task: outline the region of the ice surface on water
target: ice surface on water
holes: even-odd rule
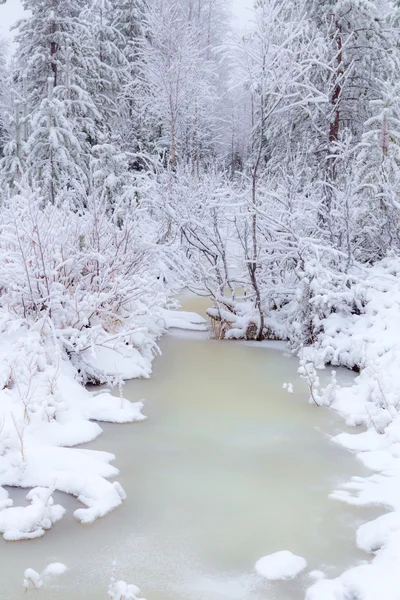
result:
[[[153,379],[127,382],[124,392],[129,399],[147,398],[143,412],[150,417],[148,421],[132,425],[105,425],[105,434],[87,447],[116,453],[119,479],[129,497],[120,508],[91,526],[78,525],[71,515],[80,503],[62,494],[55,494],[55,501],[68,508],[68,514],[43,539],[15,544],[0,543],[0,600],[21,600],[26,597],[22,587],[23,572],[28,566],[40,572],[48,563],[58,561],[68,565],[70,571],[58,582],[40,590],[40,600],[99,600],[106,597],[114,558],[117,562],[116,578],[137,584],[146,600],[298,600],[311,581],[306,571],[291,582],[269,582],[254,572],[254,564],[261,557],[284,549],[307,559],[308,570],[320,569],[330,577],[368,557],[355,548],[355,526],[378,513],[345,505],[328,497],[332,491],[354,474],[362,474],[363,469],[352,455],[329,441],[326,434],[335,432],[341,421],[336,414],[307,403],[307,391],[297,375],[297,361],[278,350],[231,342],[221,343],[205,339],[203,333],[193,338],[169,336],[160,341],[164,357],[155,360]],[[282,385],[288,381],[293,383],[294,393],[289,395]]]

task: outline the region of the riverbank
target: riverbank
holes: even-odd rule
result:
[[[123,397],[123,382],[127,379],[150,376],[154,357],[158,350],[156,340],[171,326],[202,328],[198,316],[182,313],[173,319],[174,313],[156,305],[151,308],[142,306],[142,314],[138,311],[113,335],[100,328],[92,332],[87,347],[78,342],[71,358],[65,350],[62,331],[54,332],[46,321],[31,324],[13,319],[5,311],[0,314],[2,333],[0,353],[0,531],[6,540],[12,541],[40,537],[66,514],[64,507],[53,502],[53,493],[57,490],[76,497],[83,506],[74,511],[75,518],[82,523],[92,523],[121,504],[126,494],[118,482],[108,480],[118,475],[118,470],[111,464],[115,457],[112,453],[88,451],[76,447],[96,439],[103,431],[98,422],[129,423],[146,419],[142,412],[143,402],[130,402]],[[91,379],[119,386],[120,394],[116,397],[106,390],[89,391],[82,385]],[[28,505],[15,506],[4,486],[26,488]]]
[[[317,341],[314,348],[307,351],[307,359],[317,366],[328,363],[361,369],[360,374],[351,387],[337,389],[331,407],[340,413],[348,425],[356,428],[354,433],[342,433],[334,439],[337,443],[355,452],[359,460],[374,473],[368,477],[355,477],[340,491],[334,493],[333,497],[356,506],[379,506],[391,511],[363,525],[358,529],[356,538],[358,547],[371,555],[373,561],[357,566],[336,579],[319,581],[308,591],[307,600],[345,600],[352,598],[359,600],[398,600],[400,585],[400,471],[400,378],[399,374],[400,356],[400,261],[396,258],[389,258],[366,271],[366,278],[356,286],[354,293],[363,300],[364,308],[361,314],[343,315],[337,313],[329,316],[323,323],[324,332]]]

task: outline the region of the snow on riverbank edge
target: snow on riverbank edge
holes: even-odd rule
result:
[[[343,365],[351,368],[358,367],[362,370],[352,386],[336,389],[330,406],[341,414],[349,426],[361,426],[364,431],[352,433],[342,433],[333,440],[355,452],[362,463],[374,472],[368,477],[354,477],[343,489],[333,493],[332,497],[357,506],[377,506],[388,508],[391,512],[361,526],[357,532],[357,546],[374,557],[372,562],[367,562],[350,569],[334,580],[325,579],[317,582],[307,591],[306,600],[399,600],[400,593],[400,416],[398,411],[400,407],[400,298],[399,263],[397,259],[388,259],[382,263],[370,269],[364,282],[359,284],[356,294],[364,298],[365,308],[362,314],[344,316],[337,313],[330,315],[324,322],[324,331],[313,348],[304,353],[305,359],[316,366],[322,366],[326,364]]]
[[[74,512],[75,518],[85,524],[91,523],[118,507],[125,498],[125,493],[118,481],[108,481],[118,475],[118,470],[110,464],[116,456],[109,453],[84,449],[79,446],[93,440],[103,432],[98,422],[129,423],[145,420],[142,402],[132,403],[122,397],[122,382],[126,379],[150,376],[154,354],[148,349],[155,346],[154,340],[171,327],[204,329],[205,320],[195,314],[171,311],[159,308],[153,320],[152,329],[141,327],[129,337],[134,344],[92,344],[91,348],[82,352],[75,366],[52,335],[46,335],[35,326],[31,328],[9,320],[7,314],[0,315],[3,331],[0,349],[0,531],[6,540],[12,541],[39,537],[63,516],[65,509],[53,502],[52,493],[57,490],[76,496],[83,506]],[[90,391],[82,386],[82,365],[91,373],[101,374],[103,380],[120,381],[120,398],[105,390]],[[28,506],[14,506],[4,486],[26,488],[32,490],[27,493]]]

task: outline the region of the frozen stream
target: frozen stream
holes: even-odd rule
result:
[[[139,585],[146,600],[299,600],[312,580],[306,576],[310,569],[321,569],[331,576],[368,558],[355,547],[355,529],[358,524],[375,516],[372,510],[351,507],[328,498],[329,493],[352,476],[365,471],[351,454],[330,442],[328,435],[333,433],[343,424],[335,413],[307,404],[307,390],[296,374],[298,362],[284,353],[280,344],[277,349],[242,343],[210,341],[202,334],[181,334],[166,336],[161,342],[163,357],[155,360],[152,380],[136,380],[125,384],[125,396],[132,399],[146,398],[144,412],[151,418],[143,423],[123,426],[104,425],[105,434],[87,447],[114,452],[121,473],[118,478],[129,496],[123,506],[90,527],[84,527],[73,520],[71,513],[78,502],[61,494],[55,495],[69,510],[65,518],[41,539],[27,542],[9,543],[0,540],[0,600],[27,599],[22,589],[23,571],[27,566],[40,570],[51,561],[63,561],[71,570],[57,581],[57,586],[28,593],[38,599],[106,600],[113,559],[117,561],[116,577]],[[253,565],[260,556],[285,548],[306,558],[309,566],[304,575],[293,581],[270,583],[254,574]],[[281,388],[284,382],[294,383],[294,393],[290,394]],[[17,491],[12,496],[22,498],[24,493]]]

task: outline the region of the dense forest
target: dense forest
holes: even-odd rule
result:
[[[241,37],[230,31],[229,6],[224,0],[70,0],[24,0],[29,16],[16,26],[17,51],[10,65],[1,62],[1,232],[1,301],[18,318],[50,323],[70,354],[75,354],[90,328],[109,330],[122,327],[124,307],[130,302],[130,314],[165,298],[180,284],[214,299],[214,330],[219,337],[289,339],[296,350],[316,340],[324,318],[333,312],[358,313],[364,304],[354,285],[365,278],[365,268],[394,254],[399,248],[399,41],[399,3],[383,0],[292,1],[256,0],[252,28]]]

